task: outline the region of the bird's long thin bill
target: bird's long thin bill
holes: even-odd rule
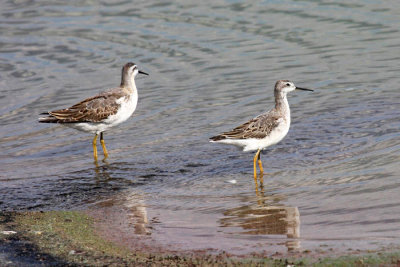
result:
[[[146,75],[150,75],[147,73],[139,70],[138,73]]]
[[[307,91],[313,91],[315,90],[304,88],[296,87],[296,89]]]

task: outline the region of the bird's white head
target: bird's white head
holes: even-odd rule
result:
[[[136,75],[140,73],[140,74],[149,75],[148,73],[141,71],[138,69],[137,65],[131,62],[127,63],[126,63],[122,69],[122,75],[121,82],[121,86],[126,86],[129,84],[134,84],[134,79],[136,76]]]
[[[279,94],[283,93],[285,95],[290,92],[296,90],[302,90],[309,91],[313,91],[313,90],[305,88],[298,87],[294,85],[294,83],[288,80],[278,80],[275,85],[275,93],[279,93]]]
[[[127,63],[131,66],[128,67],[128,74],[130,77],[134,76],[132,77],[136,77],[136,76],[139,72],[138,68],[137,67],[134,63]],[[134,65],[131,65],[132,64]]]
[[[285,94],[295,90],[296,88],[296,87],[293,82],[291,82],[288,80],[280,80],[276,82],[275,86],[275,90],[281,93],[285,93]]]

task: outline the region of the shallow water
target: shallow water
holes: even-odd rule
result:
[[[0,5],[0,209],[7,210],[89,209],[106,212],[103,203],[109,203],[107,212],[126,210],[127,218],[139,223],[137,234],[146,234],[148,241],[178,249],[225,249],[232,252],[275,251],[324,247],[335,248],[371,248],[400,243],[399,196],[400,179],[399,94],[400,11],[396,1],[360,1],[277,1],[258,3],[230,1],[163,3],[159,4],[147,1],[133,5],[129,1],[94,5],[90,1],[58,2],[7,1]],[[92,164],[91,135],[66,128],[36,123],[40,112],[68,106],[101,90],[118,85],[122,64],[132,60],[151,76],[138,78],[139,105],[132,119],[104,135],[111,157],[98,165]],[[273,84],[279,79],[290,79],[298,85],[316,89],[314,93],[296,92],[289,95],[293,122],[288,136],[279,144],[263,152],[265,190],[256,193],[252,176],[252,153],[243,153],[233,147],[209,143],[207,138],[234,127],[273,106]],[[141,215],[133,215],[139,209]]]

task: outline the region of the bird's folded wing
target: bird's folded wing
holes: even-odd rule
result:
[[[278,127],[278,126],[282,119],[280,116],[271,113],[267,113],[256,117],[249,121],[237,127],[230,131],[222,133],[218,137],[219,140],[226,139],[245,139],[252,138],[261,139],[269,135],[274,128]]]
[[[52,111],[48,114],[54,117],[59,121],[63,123],[90,122],[100,122],[104,120],[110,116],[116,114],[120,105],[121,104],[116,101],[123,96],[115,93],[111,94],[103,93],[96,96],[88,98],[76,104],[69,108],[58,110]]]

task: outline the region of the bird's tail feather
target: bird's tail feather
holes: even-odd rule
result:
[[[222,140],[226,139],[226,136],[222,135],[217,135],[219,136],[214,136],[209,138],[211,142],[219,141]]]
[[[41,117],[37,120],[41,123],[58,123],[59,121],[60,120],[52,116],[47,116],[49,117]],[[49,115],[49,113],[42,113],[39,115]]]

